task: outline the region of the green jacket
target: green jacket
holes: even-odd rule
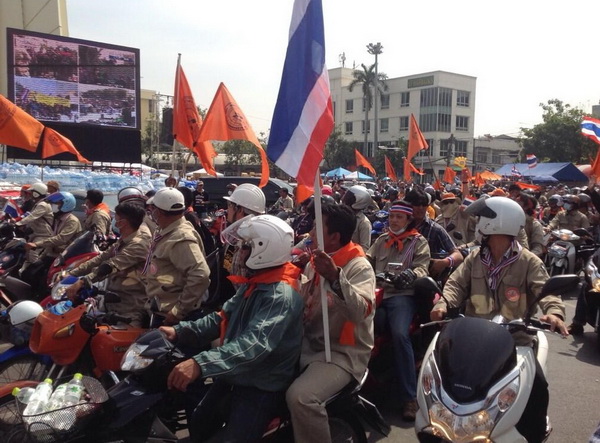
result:
[[[226,319],[226,327],[222,345],[198,354],[193,357],[201,369],[203,378],[216,377],[233,385],[256,387],[262,390],[273,392],[286,390],[294,379],[300,354],[303,333],[302,326],[303,302],[298,292],[292,286],[280,281],[270,283],[259,283],[253,288],[247,283],[242,285],[237,292],[224,306],[220,313],[212,313],[193,322],[182,321],[174,328],[178,334],[184,327],[196,335],[200,343],[206,343],[219,337],[222,322]]]

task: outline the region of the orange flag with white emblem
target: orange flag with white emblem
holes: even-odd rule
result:
[[[81,155],[74,145],[71,140],[52,129],[47,126],[44,131],[42,147],[42,160],[61,153],[68,152],[74,154],[79,162],[88,163],[92,163]]]
[[[32,152],[36,152],[44,127],[44,125],[1,94],[0,96],[0,143],[20,148]]]
[[[222,141],[233,140],[246,140],[254,144],[257,148],[261,157],[261,180],[258,186],[263,187],[268,183],[269,177],[269,167],[265,151],[256,136],[245,116],[223,83],[221,83],[206,115],[198,139],[199,141],[216,140]]]
[[[409,161],[421,150],[428,148],[428,144],[423,135],[419,127],[413,114],[411,114],[410,118],[409,133],[408,148],[408,152],[407,157]]]

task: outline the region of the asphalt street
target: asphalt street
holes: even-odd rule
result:
[[[547,334],[550,347],[548,361],[548,379],[550,387],[550,402],[549,413],[553,431],[548,442],[553,443],[580,443],[587,442],[600,421],[600,410],[597,405],[600,394],[600,353],[597,344],[598,336],[588,324],[583,337],[571,337],[563,338],[557,334]],[[372,434],[369,437],[369,442],[418,442],[412,424],[402,421],[400,409],[389,393],[385,393],[382,400],[376,401],[381,413],[392,427],[392,432],[387,438]],[[573,315],[576,303],[576,299],[565,299],[569,324]]]

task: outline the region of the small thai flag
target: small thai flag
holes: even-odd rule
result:
[[[462,202],[460,206],[460,209],[463,210],[465,209],[473,203],[476,199],[472,197],[466,197]]]
[[[13,199],[8,199],[3,209],[4,213],[12,218],[17,218],[21,216],[22,215],[22,211],[21,209]]]
[[[512,176],[518,177],[522,177],[522,175],[516,167],[516,165],[513,165],[511,172]]]
[[[526,154],[527,165],[528,163],[528,168],[533,168],[537,166],[537,157],[533,154],[528,154],[527,156]]]
[[[581,124],[581,130],[583,135],[591,139],[600,145],[600,120],[594,118],[588,117],[584,117],[584,118]]]

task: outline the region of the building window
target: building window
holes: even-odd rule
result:
[[[431,149],[433,145],[433,139],[426,139],[426,140],[428,147],[427,149],[423,149],[418,151],[415,157],[427,157],[430,152],[432,152]]]
[[[381,100],[381,109],[389,109],[390,98],[389,94],[385,94],[380,96]]]
[[[457,91],[457,100],[456,105],[460,107],[469,107],[470,105],[470,92],[468,91],[459,91],[461,90]]]
[[[362,123],[361,132],[363,135],[365,132],[365,122],[364,120],[360,123]],[[367,123],[367,133],[370,133],[370,119]]]
[[[353,101],[352,99],[348,99],[347,101],[346,99],[346,111],[344,111],[348,114],[349,113],[353,113]]]
[[[448,153],[449,140],[447,139],[444,139],[440,140],[440,157],[444,158],[447,157]]]
[[[448,88],[434,88],[425,89],[421,90],[420,107],[425,107],[438,106],[451,108],[452,102],[452,90]]]
[[[400,102],[400,107],[408,107],[410,104],[410,92],[403,92],[401,93]]]
[[[345,135],[352,135],[353,131],[353,122],[345,122]]]
[[[148,111],[151,115],[152,114],[155,112],[155,101],[153,100],[149,100],[148,103]]]
[[[459,131],[468,131],[469,127],[469,117],[463,116],[456,116],[456,130]]]
[[[495,164],[501,164],[501,156],[498,154],[492,154],[492,163]]]
[[[461,157],[459,156],[466,157],[467,155],[467,141],[463,141],[457,140],[455,142],[454,153],[454,157]]]
[[[441,132],[451,132],[451,114],[446,114],[440,113],[436,116],[438,116],[438,126],[437,130]]]
[[[380,119],[380,131],[381,133],[385,133],[389,132],[389,119],[387,118],[382,118],[384,119]]]
[[[422,132],[428,132],[437,131],[437,114],[421,114],[419,117],[419,127]]]
[[[486,152],[478,151],[476,157],[476,162],[479,163],[487,163],[488,161],[488,153]]]
[[[405,117],[400,117],[400,123],[399,130],[401,131],[405,131],[409,129],[409,117],[407,116]]]

